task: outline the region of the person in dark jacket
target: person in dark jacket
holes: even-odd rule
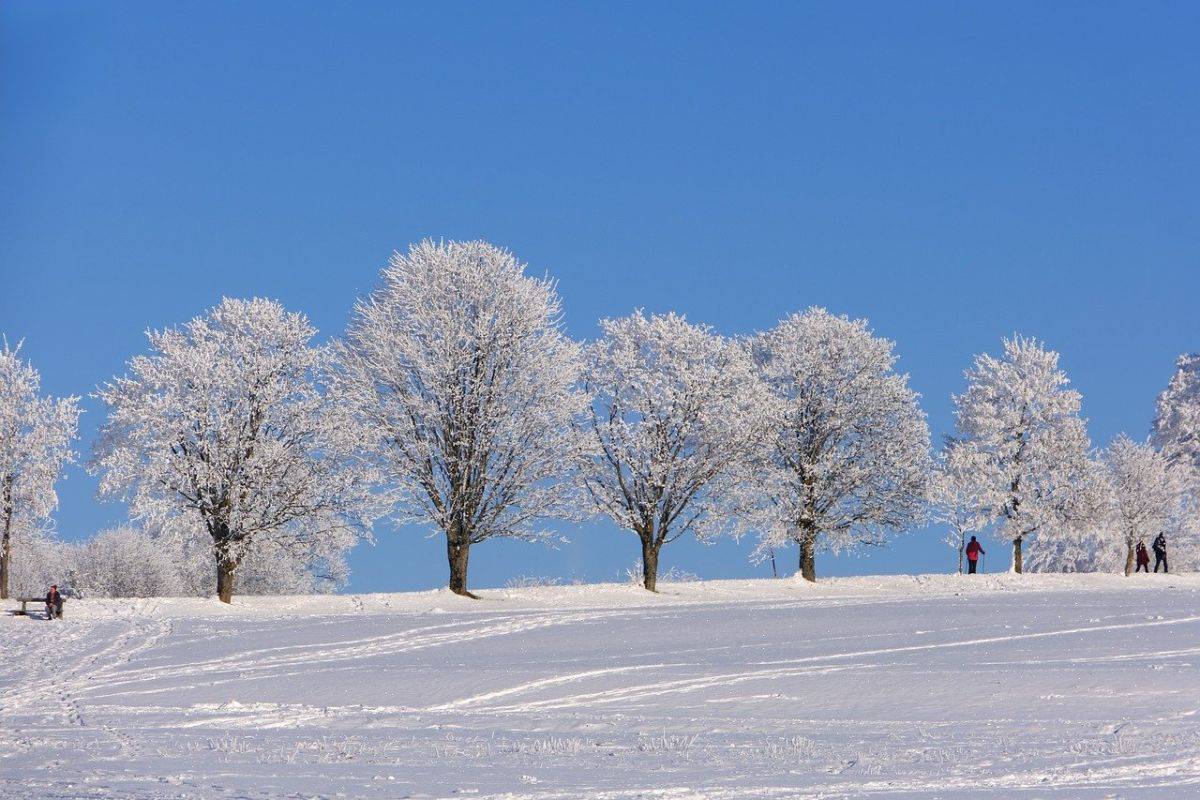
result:
[[[56,583],[50,587],[45,599],[48,619],[63,618],[63,605],[64,601],[62,596],[59,592]]]
[[[977,563],[981,555],[985,554],[985,552],[975,536],[972,536],[965,550],[968,561],[968,574],[976,574],[977,570]]]
[[[1135,549],[1136,559],[1136,567],[1135,572],[1145,571],[1149,574],[1149,554],[1145,545],[1144,541],[1139,541]]]
[[[1169,572],[1167,560],[1167,546],[1164,532],[1160,532],[1153,542],[1152,546],[1155,556],[1154,572],[1157,573],[1161,564],[1163,568],[1164,574]]]

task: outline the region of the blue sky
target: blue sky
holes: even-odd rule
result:
[[[228,296],[271,296],[309,315],[325,337],[341,332],[354,298],[370,290],[389,253],[423,237],[487,238],[558,279],[572,335],[594,337],[597,318],[675,309],[729,334],[752,332],[810,304],[869,319],[877,332],[893,339],[939,437],[951,427],[950,401],[972,356],[1015,331],[1038,336],[1062,352],[1098,445],[1121,431],[1143,436],[1177,354],[1199,348],[1200,248],[1200,10],[1192,3],[750,3],[444,3],[78,2],[11,0],[0,5],[0,332],[23,339],[50,392],[86,394],[144,348],[144,329],[181,323]],[[599,523],[563,529],[574,541],[558,551],[510,542],[487,542],[472,553],[472,584],[498,585],[515,573],[611,579],[638,555],[633,535]],[[375,548],[360,547],[352,557],[355,590],[429,588],[445,582],[444,545],[415,530],[381,525]],[[934,533],[916,531],[871,554],[818,560],[821,574],[947,570],[954,558]],[[750,544],[677,542],[664,551],[664,563],[715,578],[766,574],[747,560]],[[60,531],[73,539],[120,520],[124,509],[94,500],[95,480],[74,468],[61,488]],[[104,413],[88,398],[84,450]]]

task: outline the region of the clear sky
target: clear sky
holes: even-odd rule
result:
[[[355,298],[371,289],[390,252],[424,237],[487,238],[559,280],[572,335],[593,337],[597,319],[634,310],[678,311],[729,334],[753,332],[811,304],[870,320],[876,332],[893,339],[938,437],[951,428],[950,401],[974,352],[996,349],[1014,331],[1041,337],[1062,353],[1098,445],[1122,430],[1143,437],[1177,354],[1200,348],[1200,7],[1193,3],[532,3],[74,2],[8,0],[0,5],[0,332],[21,339],[51,392],[87,394],[145,347],[144,330],[184,322],[227,296],[270,296],[309,315],[324,337],[340,334]],[[574,542],[558,550],[490,541],[472,552],[472,584],[497,586],[516,573],[611,580],[638,555],[634,535],[598,523],[564,529]],[[442,541],[383,524],[376,545],[354,551],[352,589],[367,591],[442,586],[446,571]],[[867,555],[818,560],[822,574],[947,570],[955,559],[933,531],[914,531]],[[61,488],[60,532],[73,539],[123,519],[124,508],[94,500],[95,481],[74,467]],[[664,551],[664,563],[716,578],[767,574],[747,560],[750,544],[676,542]],[[81,447],[86,453],[104,410],[89,397]],[[989,569],[1005,564],[998,546]]]

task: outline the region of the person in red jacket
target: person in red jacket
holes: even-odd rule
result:
[[[977,540],[975,536],[972,536],[965,550],[968,561],[968,574],[975,574],[977,571],[977,563],[981,554],[985,554],[985,552]]]
[[[1144,541],[1139,541],[1136,547],[1136,567],[1135,572],[1145,571],[1149,574],[1149,555]]]

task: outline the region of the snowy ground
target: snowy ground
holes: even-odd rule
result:
[[[554,800],[651,798],[656,800],[878,797],[885,798],[1200,797],[1200,577],[1006,576],[830,579],[814,587],[784,580],[668,584],[659,597],[620,585],[489,591],[479,603],[440,592],[312,598],[242,599],[230,608],[203,599],[69,602],[64,623],[0,616],[0,798],[468,797]]]

